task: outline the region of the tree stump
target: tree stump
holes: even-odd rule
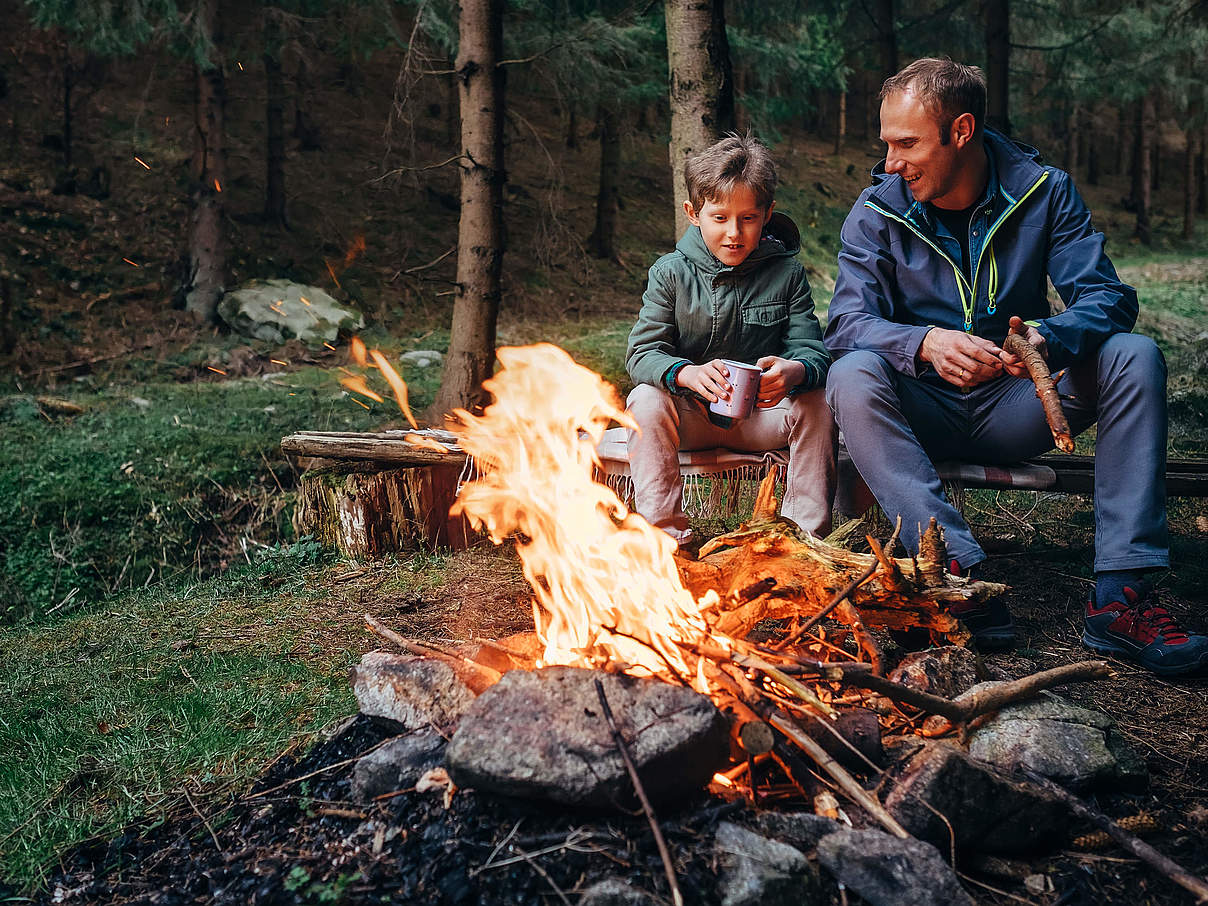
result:
[[[466,548],[478,537],[464,517],[451,517],[449,511],[457,492],[461,463],[409,466],[384,470],[371,463],[339,463],[310,471],[302,475],[296,519],[299,531],[312,535],[325,546],[334,547],[349,559],[372,559],[397,551],[443,547],[458,550]]]

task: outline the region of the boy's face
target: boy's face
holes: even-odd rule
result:
[[[699,212],[695,211],[690,201],[683,202],[689,220],[700,228],[707,248],[724,265],[735,266],[743,262],[759,244],[763,229],[770,217],[775,203],[769,204],[766,208],[758,204],[754,193],[749,186],[741,183],[736,185],[728,197],[703,203]]]

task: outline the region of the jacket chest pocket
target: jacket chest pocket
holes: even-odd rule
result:
[[[773,327],[779,325],[788,320],[789,312],[787,301],[771,301],[745,306],[742,311],[742,321],[745,327]]]

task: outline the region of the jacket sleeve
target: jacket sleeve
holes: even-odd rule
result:
[[[801,362],[806,368],[806,377],[790,392],[797,393],[815,389],[824,385],[831,359],[823,343],[821,327],[815,314],[811,288],[804,267],[798,262],[793,262],[796,266],[792,276],[788,328],[785,336],[783,358]]]
[[[917,377],[921,369],[917,354],[929,327],[897,323],[893,320],[894,298],[897,293],[895,265],[890,249],[890,233],[887,219],[871,213],[860,198],[843,224],[835,290],[830,305],[825,340],[826,347],[835,359],[855,350],[873,351],[884,358],[896,371]]]
[[[647,383],[666,389],[665,378],[673,367],[689,363],[678,351],[679,333],[675,318],[676,287],[673,275],[656,262],[649,270],[648,281],[638,318],[629,336],[626,358],[626,369],[634,383]]]
[[[1055,181],[1050,198],[1048,255],[1047,266],[1050,279],[1066,306],[1066,310],[1039,322],[1037,329],[1046,340],[1049,365],[1055,370],[1089,355],[1112,334],[1131,332],[1139,312],[1136,290],[1121,281],[1105,252],[1105,236],[1092,228],[1090,213],[1066,172],[1050,171]]]

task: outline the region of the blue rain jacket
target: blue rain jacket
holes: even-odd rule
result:
[[[1001,345],[1012,314],[1034,323],[1046,340],[1049,365],[1056,370],[1091,353],[1112,334],[1131,331],[1139,311],[1135,289],[1121,282],[1105,251],[1105,237],[1092,227],[1090,213],[1067,173],[1043,164],[1036,150],[986,129],[985,146],[991,165],[990,186],[970,224],[970,276],[961,271],[958,246],[913,196],[901,176],[885,174],[883,160],[873,171],[873,184],[862,193],[844,222],[837,280],[825,335],[826,347],[835,358],[854,350],[876,351],[897,370],[914,378],[935,374],[917,355],[924,336],[932,326],[967,331]],[[1051,315],[1045,277],[1050,278],[1066,309]]]

